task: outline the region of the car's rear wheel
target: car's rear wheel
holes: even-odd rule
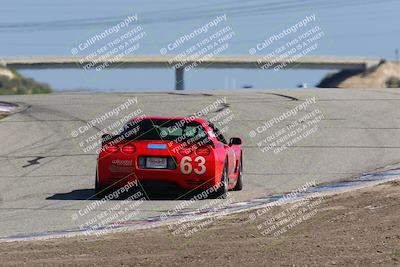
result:
[[[98,174],[96,170],[95,186],[95,195],[100,198],[101,198],[105,196],[105,190],[104,186],[101,185],[98,180]]]
[[[243,170],[242,155],[241,158],[239,167],[239,171],[237,181],[235,187],[233,189],[234,191],[238,191],[242,190],[243,186],[243,177],[242,179],[243,173],[242,175]]]
[[[225,162],[222,174],[221,181],[219,188],[212,194],[211,193],[211,198],[217,198],[226,199],[227,194],[228,190],[229,183],[228,176],[227,162]]]

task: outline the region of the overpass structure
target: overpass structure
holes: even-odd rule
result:
[[[260,69],[265,70],[272,69],[331,69],[364,70],[380,63],[382,59],[359,57],[314,56],[304,56],[296,59],[290,58],[258,56],[220,56],[199,58],[191,57],[181,57],[172,55],[170,56],[125,56],[118,59],[81,57],[77,56],[46,56],[24,57],[0,57],[0,64],[17,69],[69,69],[74,68],[88,70],[97,70],[123,68],[170,68],[175,69],[175,90],[184,90],[184,72],[189,69],[196,68],[221,69],[227,68],[250,69]]]

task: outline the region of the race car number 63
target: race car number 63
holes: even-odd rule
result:
[[[191,157],[187,156],[186,156],[184,157],[183,157],[180,163],[180,169],[183,174],[189,174],[191,173],[193,168],[191,162],[193,162],[192,161]],[[195,173],[200,175],[205,173],[206,169],[205,165],[204,165],[206,161],[204,157],[200,156],[199,156],[194,159],[194,162],[198,163],[197,166],[198,164],[197,168],[194,168],[194,171]]]

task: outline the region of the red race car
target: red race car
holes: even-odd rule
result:
[[[186,117],[171,118],[163,117],[140,117],[131,119],[117,134],[113,135],[106,134],[102,136],[102,148],[99,153],[98,157],[95,187],[97,195],[103,195],[107,188],[124,186],[135,181],[141,186],[147,183],[173,184],[184,190],[200,189],[208,193],[207,197],[216,198],[225,198],[227,190],[241,190],[243,185],[242,176],[242,138],[231,138],[228,144],[220,132],[212,123],[200,118]]]

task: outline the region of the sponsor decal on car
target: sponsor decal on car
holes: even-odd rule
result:
[[[112,164],[114,165],[123,166],[132,166],[133,161],[131,160],[126,160],[114,159],[116,160],[112,160]]]
[[[134,172],[134,168],[132,167],[127,167],[115,166],[111,165],[109,168],[110,172],[117,172],[130,173]]]

